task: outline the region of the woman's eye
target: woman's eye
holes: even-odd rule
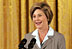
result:
[[[36,16],[33,16],[34,19]]]
[[[37,16],[41,17],[43,15],[40,14]]]

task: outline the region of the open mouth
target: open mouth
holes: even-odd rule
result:
[[[36,22],[36,25],[39,25],[43,22]]]

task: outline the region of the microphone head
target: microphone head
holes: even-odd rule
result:
[[[20,42],[25,45],[27,41],[28,40],[24,39]]]
[[[36,40],[37,39],[33,38],[32,39],[29,44],[28,47],[29,48],[33,48],[34,44],[35,46]]]
[[[24,48],[24,44],[25,45],[27,41],[28,40],[24,39],[20,42],[19,46],[20,48]]]
[[[29,41],[34,45],[36,43],[36,39],[34,38],[31,39],[33,40]]]

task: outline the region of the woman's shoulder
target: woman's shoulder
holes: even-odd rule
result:
[[[32,32],[25,34],[24,38],[25,37],[30,37],[32,33]]]
[[[56,31],[54,31],[56,37],[57,36],[65,36],[63,34]]]
[[[63,34],[56,31],[54,31],[54,37],[58,39],[64,39],[64,35]]]
[[[24,38],[29,39],[34,38],[34,35],[33,37],[32,32],[30,32],[26,34],[25,33]]]
[[[55,31],[55,37],[54,35],[55,39],[54,37],[56,44],[57,42],[58,48],[62,49],[66,49],[65,46],[65,39],[63,34]]]

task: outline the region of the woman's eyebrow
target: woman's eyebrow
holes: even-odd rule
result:
[[[39,13],[37,14],[41,14],[43,13]]]

